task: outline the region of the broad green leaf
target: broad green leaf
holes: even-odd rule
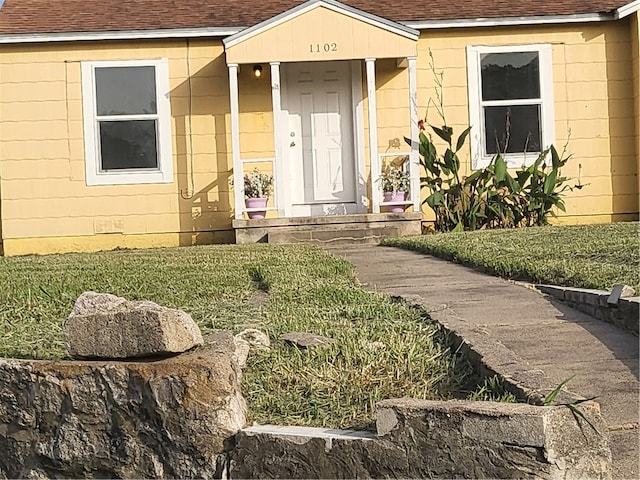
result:
[[[507,165],[504,159],[500,154],[495,157],[495,177],[498,182],[502,182],[505,178],[507,171]]]
[[[444,196],[440,191],[436,191],[428,197],[427,197],[425,201],[430,207],[435,209],[436,206],[438,206],[442,205],[444,200]]]
[[[550,150],[551,152],[552,163],[552,167],[555,171],[556,170],[561,167],[561,161],[557,152],[554,146],[551,146]]]
[[[471,128],[471,126],[470,126],[462,132],[458,138],[456,145],[456,152],[460,150],[464,144],[467,136],[469,135]]]
[[[553,192],[556,186],[557,170],[552,170],[548,177],[546,178],[544,183],[543,190],[546,195],[551,195]]]
[[[445,125],[441,128],[435,127],[436,126],[431,126],[431,127],[438,136],[445,141],[450,145],[451,145],[452,136],[453,130],[451,127]]]

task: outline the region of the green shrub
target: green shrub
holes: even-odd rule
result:
[[[560,171],[570,158],[564,154],[560,156],[554,146],[543,151],[531,165],[517,170],[514,177],[509,172],[504,157],[499,154],[494,157],[488,166],[465,177],[460,175],[461,163],[457,152],[463,147],[470,130],[469,126],[457,139],[455,149],[453,145],[453,129],[446,125],[439,127],[431,126],[432,130],[448,145],[443,155],[439,154],[431,136],[426,134],[421,123],[419,153],[424,175],[421,179],[421,188],[427,188],[426,204],[434,210],[436,216],[435,227],[437,231],[457,231],[487,228],[508,228],[549,224],[549,216],[556,216],[554,208],[565,211],[562,193],[570,189]]]

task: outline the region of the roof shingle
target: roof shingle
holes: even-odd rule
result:
[[[64,33],[198,28],[209,27],[248,27],[303,3],[304,0],[222,0],[6,0],[0,11],[0,34]],[[416,21],[558,15],[576,15],[608,12],[629,3],[629,0],[416,0],[410,3],[402,0],[346,0],[342,2],[358,9],[395,21]]]

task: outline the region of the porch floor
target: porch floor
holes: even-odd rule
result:
[[[405,235],[416,235],[421,233],[422,214],[418,212],[407,212],[403,213],[389,213],[321,216],[265,219],[234,219],[232,224],[236,234],[236,243],[312,243],[336,245],[349,244],[378,243],[381,238]]]

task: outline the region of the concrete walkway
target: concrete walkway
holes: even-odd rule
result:
[[[371,246],[356,246],[329,250],[333,254],[341,256],[355,265],[359,280],[366,289],[391,296],[399,296],[426,309],[433,318],[458,334],[480,355],[487,366],[519,384],[545,395],[566,378],[575,375],[565,388],[583,397],[597,397],[603,415],[609,426],[613,461],[613,478],[640,478],[639,466],[640,442],[639,418],[640,404],[638,338],[622,330],[550,300],[535,290],[522,285],[478,273],[466,267],[417,253],[389,247]]]

